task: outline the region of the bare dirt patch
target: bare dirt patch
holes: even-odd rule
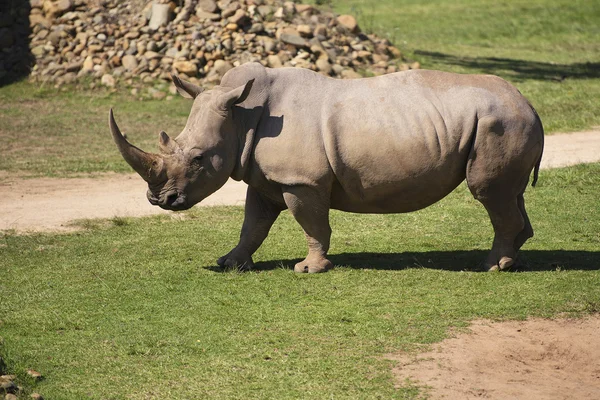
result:
[[[149,204],[145,196],[147,188],[145,182],[136,175],[106,174],[100,177],[88,178],[42,178],[28,179],[0,172],[0,230],[33,231],[62,231],[75,229],[69,224],[72,220],[91,218],[133,217],[153,214],[170,213]],[[591,131],[569,134],[559,134],[546,137],[542,168],[561,167],[580,163],[600,161],[600,131]],[[202,202],[199,206],[214,205],[240,205],[244,203],[247,184],[230,180],[224,187]]]
[[[428,387],[428,394],[435,399],[600,399],[600,341],[597,336],[600,331],[600,316],[596,315],[581,319],[563,319],[555,320],[535,319],[503,322],[475,321],[466,333],[461,333],[434,346],[432,350],[415,355],[398,354],[390,355],[390,359],[398,362],[393,371],[398,387],[409,382],[414,385]]]
[[[0,230],[33,231],[68,231],[78,229],[70,223],[75,220],[93,218],[136,217],[148,215],[173,213],[151,205],[146,198],[147,184],[135,174],[108,174],[91,178],[41,178],[25,179],[8,175],[0,176]],[[246,183],[230,180],[224,187],[200,203],[205,206],[226,205],[240,205],[244,203],[246,188]]]

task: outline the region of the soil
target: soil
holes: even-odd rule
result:
[[[107,174],[102,176],[79,178],[39,178],[25,179],[9,175],[0,175],[0,230],[14,230],[18,232],[37,231],[71,231],[77,229],[73,221],[90,218],[135,217],[157,214],[167,214],[172,213],[150,204],[146,198],[147,184],[135,174],[122,175],[116,174]],[[229,205],[244,205],[246,189],[246,183],[230,180],[225,186],[202,202],[202,206]]]
[[[406,385],[407,379],[412,385],[428,387],[427,392],[431,399],[572,399],[585,400],[600,399],[600,343],[597,336],[600,331],[600,316],[596,315],[582,319],[563,319],[555,320],[535,319],[503,322],[475,321],[467,332],[459,334],[433,346],[432,350],[415,355],[397,354],[388,356],[397,363],[393,371],[397,386]]]
[[[76,229],[69,223],[76,219],[93,218],[132,217],[169,212],[149,204],[145,196],[147,188],[145,182],[136,175],[107,174],[102,176],[78,178],[43,178],[27,179],[9,174],[0,174],[0,230],[33,231],[63,231]],[[560,167],[582,163],[600,161],[600,131],[590,131],[570,134],[557,134],[546,137],[542,168]],[[224,187],[202,202],[199,206],[226,205],[240,205],[244,203],[246,188],[244,183],[230,180]]]

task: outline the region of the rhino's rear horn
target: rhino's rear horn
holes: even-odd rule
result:
[[[161,171],[163,162],[162,157],[156,154],[147,153],[129,143],[125,138],[119,129],[114,118],[112,107],[109,113],[109,124],[112,136],[121,154],[127,163],[147,182],[156,182],[159,178],[160,171]]]

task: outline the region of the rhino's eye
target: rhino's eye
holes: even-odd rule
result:
[[[195,156],[193,159],[194,162],[202,162],[203,158],[203,155],[197,155],[199,156]]]

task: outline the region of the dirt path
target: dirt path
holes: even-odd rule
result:
[[[435,345],[432,350],[417,355],[395,354],[388,356],[396,365],[393,370],[397,385],[404,386],[407,380],[418,386],[428,386],[431,399],[524,399],[562,399],[595,400],[600,398],[600,346],[597,337],[600,327],[600,315],[581,319],[565,319],[553,320],[535,319],[494,323],[487,321],[475,321],[468,331]]]
[[[23,179],[8,175],[0,176],[0,231],[11,229],[19,231],[54,231],[69,230],[69,221],[87,218],[110,218],[116,216],[141,216],[168,212],[150,205],[145,198],[146,184],[136,175],[110,174],[102,177],[88,178],[68,178],[64,179],[50,178]],[[600,130],[576,133],[547,136],[542,164],[542,168],[551,168],[600,161]],[[230,180],[224,187],[201,203],[202,206],[219,205],[239,205],[244,203],[246,187],[244,183]]]

